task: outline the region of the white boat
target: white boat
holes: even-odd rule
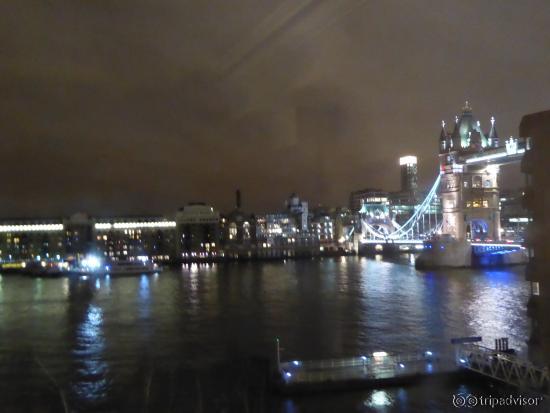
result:
[[[97,275],[108,274],[113,276],[120,275],[134,275],[155,273],[161,271],[161,269],[157,264],[145,259],[140,259],[133,261],[122,260],[103,262],[97,257],[92,255],[87,257],[81,261],[80,265],[73,269],[73,272],[83,275]]]
[[[107,263],[99,272],[104,274],[108,274],[113,276],[118,275],[145,274],[153,273],[161,271],[160,267],[155,263],[148,261],[140,261],[115,261]]]

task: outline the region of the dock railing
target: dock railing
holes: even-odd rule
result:
[[[353,380],[374,380],[387,379],[453,370],[455,368],[452,358],[441,359],[439,355],[430,351],[425,352],[405,353],[396,353],[376,352],[368,356],[319,360],[299,360],[280,362],[280,372],[285,384],[308,383]]]
[[[474,344],[462,344],[457,347],[456,356],[458,365],[478,373],[520,388],[520,389],[531,390],[548,395],[550,394],[550,378],[548,368],[542,368],[535,365],[529,361],[508,352],[498,351],[497,350]]]

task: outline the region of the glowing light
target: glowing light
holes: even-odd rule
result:
[[[425,354],[427,356],[431,356],[434,354],[430,351],[426,351]]]
[[[418,244],[422,245],[424,241],[419,239],[415,240],[408,240],[404,239],[404,240],[397,239],[393,239],[389,238],[391,239],[391,243],[398,244]],[[361,243],[366,244],[378,244],[382,246],[384,245],[380,244],[383,241],[379,239],[378,240],[368,239],[363,239],[362,238]]]
[[[63,224],[32,224],[26,225],[0,225],[0,232],[32,232],[49,231],[47,232],[54,231],[62,231],[64,228]]]
[[[101,261],[98,257],[93,255],[90,255],[83,259],[81,263],[84,268],[91,270],[96,270],[100,267],[101,263]]]
[[[399,162],[400,166],[406,165],[408,166],[417,164],[417,158],[418,157],[409,155],[410,156],[404,156],[399,158]]]
[[[405,365],[403,363],[399,363],[399,367],[401,368],[405,368]]]
[[[477,157],[466,159],[466,163],[472,163],[496,159],[508,156],[508,154],[506,153],[496,153],[498,154],[494,154]]]
[[[489,166],[488,164],[486,169],[488,173],[498,173],[499,171],[499,167],[498,165],[490,164]]]
[[[285,376],[288,378],[292,377],[292,374],[289,372],[285,372]]]
[[[370,397],[369,400],[365,401],[364,404],[369,407],[375,407],[390,406],[392,405],[392,401],[388,395],[385,391],[374,391]]]
[[[296,360],[292,362],[294,364],[292,365],[299,366],[302,364],[298,361]]]
[[[465,364],[466,362],[466,360],[462,358],[459,359],[459,360],[461,364]]]
[[[492,247],[508,247],[523,248],[521,244],[501,243],[488,243],[474,242],[470,244],[473,246]]]
[[[373,352],[373,357],[378,358],[382,358],[388,356],[388,353],[383,351]]]
[[[149,222],[115,222],[114,224],[108,223],[96,223],[93,227],[97,230],[118,229],[122,230],[127,229],[158,228],[172,228],[176,227],[176,221],[151,221]]]
[[[525,223],[529,222],[529,218],[523,217],[519,217],[521,218],[511,218],[510,217],[509,222],[521,223]]]

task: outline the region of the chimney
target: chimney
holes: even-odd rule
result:
[[[237,189],[236,192],[236,208],[239,209],[241,208],[241,194],[240,189]]]

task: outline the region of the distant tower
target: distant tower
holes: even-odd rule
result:
[[[454,129],[451,135],[451,146],[455,151],[459,150],[466,151],[470,150],[474,151],[478,151],[488,145],[487,138],[481,129],[480,122],[473,117],[472,108],[467,100],[462,110],[462,114],[455,117],[455,124]],[[443,152],[440,145],[440,154]]]
[[[491,116],[490,122],[491,120],[491,128],[489,133],[488,134],[488,146],[493,147],[498,147],[499,145],[499,136],[498,136],[495,124],[495,118]]]
[[[461,115],[455,119],[454,129],[451,135],[451,149],[442,147],[440,138],[440,166],[443,173],[440,189],[443,216],[442,233],[450,235],[458,240],[473,239],[485,239],[500,240],[500,233],[499,188],[497,180],[499,169],[498,165],[493,165],[489,162],[471,163],[464,162],[462,158],[486,151],[494,146],[494,140],[489,141],[481,129],[480,122],[474,118],[470,104],[466,102]],[[498,139],[493,121],[493,126],[489,135],[493,134],[492,139]]]
[[[451,143],[452,143],[450,135],[447,133],[446,128],[445,129],[446,124],[444,120],[440,123],[442,124],[442,129],[440,135],[440,153],[451,151],[450,150],[452,147]]]
[[[238,211],[241,207],[241,193],[240,189],[237,189],[236,192],[236,209],[238,209]]]
[[[417,160],[417,156],[404,156],[399,159],[401,174],[401,191],[406,192],[413,193],[417,191],[418,187],[418,179]]]

